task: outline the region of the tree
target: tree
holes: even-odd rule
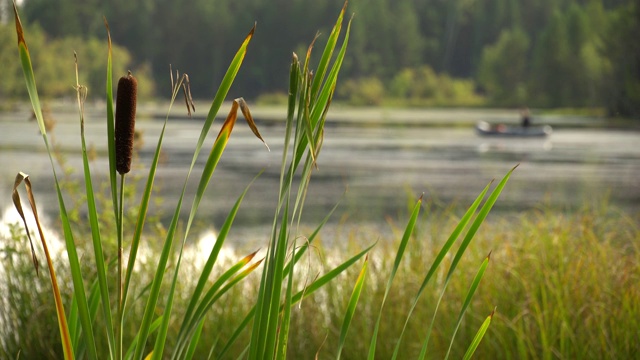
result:
[[[478,75],[479,84],[483,87],[494,104],[504,106],[523,106],[527,101],[527,82],[529,62],[529,38],[519,27],[512,30],[503,30],[497,42],[493,45],[485,47],[479,68]]]
[[[604,56],[610,61],[611,65],[607,83],[603,89],[609,115],[640,118],[640,43],[637,38],[640,33],[640,6],[636,3],[629,3],[628,5],[620,8],[614,12],[608,31],[608,40],[604,49]]]

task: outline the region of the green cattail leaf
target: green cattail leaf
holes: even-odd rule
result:
[[[220,277],[207,291],[204,295],[190,322],[187,326],[186,331],[190,336],[195,329],[198,322],[204,319],[206,314],[220,297],[255,270],[260,265],[262,261],[258,261],[248,266],[247,265],[253,258],[256,254],[256,251],[241,260],[230,268],[224,273]]]
[[[218,135],[203,171],[191,209],[179,255],[174,272],[174,276],[165,309],[165,319],[162,324],[156,342],[153,359],[161,359],[164,348],[164,343],[168,329],[173,300],[175,285],[182,257],[182,252],[198,207],[205,190],[226,145],[237,116],[237,110],[239,106],[239,100],[235,99],[233,108]],[[193,159],[181,194],[172,225],[176,226],[187,182],[202,146],[204,139],[231,84],[242,62],[247,46],[253,35],[255,25],[234,58],[219,88],[206,120],[195,150]],[[167,237],[165,244],[151,290],[150,297],[143,318],[142,331],[149,326],[153,309],[151,305],[156,305],[160,284],[155,281],[161,282],[164,276],[164,267],[168,259],[175,229],[170,230],[171,238]],[[136,350],[134,359],[141,359],[143,347],[139,346]],[[163,269],[159,269],[162,264]]]
[[[276,352],[276,359],[286,359],[288,341],[290,325],[292,296],[294,283],[293,281],[294,277],[294,273],[293,271],[287,274],[283,272],[283,276],[287,276],[287,288],[285,294],[284,307],[279,326],[278,338]],[[296,251],[296,241],[293,242],[291,257],[295,259]]]
[[[401,345],[402,339],[406,330],[408,323],[411,318],[421,296],[430,280],[437,270],[452,246],[458,238],[460,234],[467,226],[470,220],[484,198],[492,182],[490,182],[483,190],[468,209],[461,219],[456,227],[437,255],[422,283],[414,299],[395,347],[392,359],[396,359]]]
[[[393,281],[405,251],[406,247],[415,227],[416,222],[421,208],[422,200],[422,195],[414,206],[410,219],[407,225],[395,257],[394,264],[388,281],[385,290],[377,321],[376,321],[373,332],[369,349],[368,359],[373,360],[375,357],[375,353],[378,333],[382,317],[383,309]]]
[[[105,264],[101,238],[98,214],[94,193],[85,138],[84,115],[84,101],[87,95],[87,88],[79,84],[77,55],[76,58],[76,90],[80,121],[81,149],[83,162],[83,166],[89,221],[91,230],[98,285],[100,292],[103,316],[105,323],[107,340],[111,359],[116,355],[114,329],[110,305],[109,292],[107,280],[107,272]]]
[[[130,346],[125,354],[124,359],[128,359],[129,360],[133,358],[135,349],[138,344],[139,340],[139,337],[140,333],[139,333],[137,334],[136,334]],[[163,316],[161,315],[153,321],[151,325],[150,324],[149,332],[152,333],[157,330],[157,329],[161,324],[163,320]]]
[[[330,34],[322,54],[321,59],[318,65],[315,78],[314,79],[311,88],[310,98],[314,100],[322,83],[334,50],[341,31],[344,16],[347,6],[347,1],[345,1],[334,26]]]
[[[479,329],[466,352],[462,360],[470,360],[475,352],[475,351],[480,343],[489,327],[495,312],[495,310],[487,317]]]
[[[480,210],[477,216],[470,227],[453,259],[443,285],[440,296],[437,302],[432,319],[423,344],[419,359],[423,359],[426,357],[426,353],[432,329],[438,309],[450,280],[461,258],[480,226],[484,221],[489,213],[510,177],[512,173],[517,167],[517,165],[507,173],[496,187]]]
[[[351,295],[343,321],[340,334],[338,350],[337,354],[336,359],[340,359],[341,355],[345,342],[347,333],[354,315],[357,304],[363,288],[367,270],[368,266],[368,256],[365,260]]]
[[[107,34],[107,42],[108,48],[106,78],[106,90],[105,88],[106,98],[107,124],[107,141],[109,161],[109,169],[110,185],[114,214],[114,218],[118,218],[118,205],[116,171],[115,138],[115,120],[113,94],[112,56],[112,44],[109,26],[106,18],[102,17],[104,22]],[[120,227],[120,222],[117,222],[117,226]],[[120,229],[117,229],[117,233],[120,233]]]
[[[239,208],[248,190],[255,180],[260,176],[262,172],[260,172],[245,189],[236,202],[229,213],[218,234],[216,241],[202,270],[197,284],[187,306],[187,307],[178,336],[176,340],[177,344],[173,354],[172,358],[179,358],[177,351],[183,339],[185,329],[202,294],[207,283],[216,261],[237,214]]]
[[[27,89],[36,118],[48,153],[54,179],[60,212],[60,219],[62,224],[74,289],[74,294],[77,298],[78,302],[79,317],[83,328],[84,335],[88,350],[88,358],[92,360],[97,360],[97,353],[96,349],[92,323],[91,323],[81,270],[68,216],[59,184],[52,152],[46,132],[34,74],[30,57],[21,22],[16,5],[14,1],[14,14],[17,38],[20,58]]]
[[[450,343],[445,359],[448,359],[452,349],[456,334],[462,322],[462,319],[470,303],[485,272],[489,262],[490,258],[490,253],[482,263],[468,291],[466,296],[462,307],[458,317],[454,331],[451,337]]]
[[[185,360],[189,360],[193,359],[197,345],[199,342],[204,326],[204,319],[202,319],[199,323],[197,328],[194,334],[191,339],[190,343],[184,358]]]
[[[376,244],[374,243],[359,253],[350,258],[330,271],[313,282],[302,291],[297,292],[292,298],[292,304],[295,304],[305,298],[309,296],[322,287],[331,281],[354,264],[356,262],[368,253]]]
[[[237,119],[238,110],[243,99],[237,99],[232,103],[232,107],[227,118],[224,123],[213,146],[203,170],[192,206],[186,228],[185,234],[174,273],[174,279],[169,294],[169,298],[164,310],[170,313],[172,309],[173,293],[177,279],[178,271],[180,267],[182,256],[182,251],[199,205],[210,180],[225,149],[234,126]],[[153,359],[160,359],[162,355],[164,347],[164,339],[166,336],[169,324],[169,317],[167,316],[160,329],[154,352]]]

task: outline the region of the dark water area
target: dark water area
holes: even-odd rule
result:
[[[534,122],[554,126],[553,134],[546,138],[493,138],[477,136],[473,127],[476,121],[517,122],[517,113],[505,110],[419,110],[339,109],[330,113],[323,146],[307,197],[303,222],[317,223],[340,201],[335,220],[347,215],[354,223],[384,222],[385,217],[406,214],[408,208],[421,194],[436,207],[444,207],[453,202],[467,207],[491,179],[500,180],[514,165],[519,165],[496,205],[496,211],[513,212],[543,205],[566,210],[576,209],[586,201],[608,199],[611,204],[632,212],[640,211],[640,131],[636,128],[607,128],[605,119],[570,116],[536,116]],[[261,132],[272,151],[267,150],[240,118],[200,207],[198,220],[218,227],[242,191],[261,170],[265,171],[252,185],[238,215],[237,224],[255,226],[270,225],[276,203],[283,140],[282,109],[254,109]],[[50,164],[36,123],[29,120],[28,108],[0,114],[0,205],[4,209],[11,205],[11,189],[16,173],[23,171],[31,175],[39,205],[53,216],[57,210]],[[162,210],[167,217],[171,215],[183,185],[204,118],[187,119],[171,118],[167,127],[156,183],[163,204],[153,206],[152,211]],[[65,156],[65,162],[75,170],[72,178],[80,180],[82,175],[78,116],[73,112],[51,112],[57,122],[51,138]],[[89,110],[86,127],[87,142],[98,156],[91,164],[95,182],[107,181],[106,141],[103,109]],[[145,179],[164,119],[152,112],[138,118],[137,127],[143,134],[139,161],[130,175]],[[183,211],[186,217],[203,166],[222,121],[216,120],[189,181]]]

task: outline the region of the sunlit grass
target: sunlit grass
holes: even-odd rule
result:
[[[237,257],[220,269],[219,256],[252,180],[229,211],[203,266],[185,278],[181,270],[196,213],[226,148],[240,112],[255,136],[264,143],[244,98],[234,100],[199,174],[193,171],[219,110],[242,64],[255,31],[255,24],[240,46],[216,92],[194,149],[193,157],[182,187],[171,219],[162,238],[151,240],[143,236],[159,158],[172,107],[179,93],[183,93],[188,114],[194,111],[188,75],[171,71],[171,100],[137,209],[135,226],[127,226],[124,215],[131,204],[126,202],[125,174],[129,173],[132,157],[137,83],[130,73],[119,81],[115,116],[112,83],[111,38],[107,42],[106,116],[111,204],[98,209],[84,130],[87,88],[78,82],[78,60],[76,56],[76,84],[84,184],[89,231],[79,234],[75,232],[54,162],[54,153],[45,125],[29,51],[15,4],[14,10],[20,58],[31,102],[51,163],[66,251],[65,259],[73,290],[65,307],[60,283],[68,278],[56,276],[42,229],[28,175],[21,172],[16,179],[13,195],[15,207],[22,215],[20,184],[25,183],[27,196],[46,256],[64,359],[162,359],[171,354],[172,359],[204,358],[196,352],[202,341],[216,357],[237,356],[253,359],[282,359],[292,356],[292,339],[300,333],[291,331],[297,320],[294,306],[308,299],[326,299],[318,305],[326,326],[340,328],[340,343],[330,349],[339,356],[349,335],[370,344],[367,351],[370,360],[380,356],[377,345],[393,346],[397,355],[409,323],[425,290],[435,286],[438,297],[426,333],[420,335],[420,358],[427,357],[432,331],[440,327],[438,308],[450,304],[444,297],[448,286],[471,242],[495,203],[515,168],[511,169],[496,186],[487,185],[455,226],[434,259],[421,259],[431,264],[409,310],[400,315],[391,313],[393,319],[406,318],[403,328],[391,336],[380,336],[380,329],[386,326],[388,310],[397,311],[397,304],[386,301],[394,297],[394,281],[403,264],[408,247],[416,240],[415,232],[422,208],[422,196],[413,204],[409,219],[394,250],[393,263],[380,268],[391,272],[373,280],[386,282],[383,298],[364,296],[377,302],[373,314],[365,314],[365,319],[377,318],[370,334],[350,332],[366,280],[367,256],[376,245],[377,241],[363,241],[348,255],[332,255],[335,262],[313,275],[301,278],[300,267],[303,256],[316,247],[315,242],[332,211],[310,233],[302,235],[299,228],[310,179],[323,145],[325,120],[331,104],[349,40],[351,20],[345,21],[345,2],[314,70],[310,61],[316,38],[312,42],[302,63],[294,52],[292,58],[278,200],[266,253],[259,258],[256,251]],[[468,266],[478,270],[474,279],[467,284],[463,302],[455,301],[451,306],[457,310],[457,319],[446,323],[456,326],[447,349],[453,349],[455,337],[489,263],[489,255],[480,264]],[[219,332],[215,339],[206,338],[203,331],[214,323],[220,331],[220,319],[210,321],[208,314],[222,303],[223,307],[230,308],[229,302],[252,306],[239,312],[229,332]],[[99,216],[112,211],[118,247],[110,253],[104,251],[103,234]],[[344,290],[327,293],[325,289],[358,263],[363,263],[359,278]],[[139,250],[145,248],[145,241],[156,241],[160,248],[148,256],[148,266],[143,273],[135,271]],[[487,330],[488,319],[466,344],[454,346],[471,356]],[[193,199],[184,199],[192,172],[198,183]],[[26,230],[36,273],[38,269],[31,233]],[[252,287],[250,274],[259,268],[262,275]],[[438,279],[440,264],[448,267],[445,280]],[[180,216],[183,205],[189,209],[187,222],[183,223]],[[241,288],[242,294],[226,299],[227,294]],[[247,281],[255,291],[254,297],[247,296]],[[452,261],[447,260],[454,244],[458,246]],[[348,307],[334,303],[342,298],[349,299]],[[19,351],[7,353],[10,357],[19,356]],[[335,321],[331,314],[345,314]],[[322,346],[306,347],[320,352]],[[93,252],[83,251],[89,244]],[[377,259],[384,265],[386,256]]]

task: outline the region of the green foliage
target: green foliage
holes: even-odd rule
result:
[[[37,26],[25,27],[25,32],[29,33],[29,44],[34,67],[34,72],[37,79],[40,93],[43,98],[57,98],[73,96],[73,83],[70,79],[75,78],[73,51],[77,53],[80,60],[85,65],[79,80],[89,88],[89,96],[96,98],[104,98],[104,70],[106,66],[106,52],[104,41],[93,38],[84,39],[79,37],[52,38]],[[5,99],[22,97],[27,93],[22,85],[24,81],[15,52],[15,27],[11,24],[0,24],[0,59],[5,66],[3,74],[3,80],[0,84],[0,96]],[[142,64],[137,68],[132,69],[141,81],[139,96],[147,99],[153,96],[155,91],[148,64]],[[125,73],[131,67],[131,56],[128,50],[121,46],[113,46],[114,70],[118,73]]]
[[[343,87],[342,85],[337,93],[351,105],[360,106],[364,105],[371,106],[381,105],[385,98],[385,92],[384,85],[381,80],[375,77],[366,77],[368,78],[353,79],[345,80]]]
[[[475,87],[473,81],[469,80],[453,78],[446,74],[437,74],[430,66],[422,66],[417,68],[408,68],[404,69],[394,76],[390,83],[389,92],[390,92],[389,101],[397,104],[415,106],[474,106],[482,104],[484,101],[475,91]]]
[[[637,38],[640,28],[640,5],[633,2],[616,10],[612,15],[608,30],[603,38],[604,47],[603,56],[610,64],[606,75],[605,97],[609,115],[620,116],[628,116],[640,118],[640,69],[638,65],[640,61],[640,49]]]
[[[640,21],[634,0],[543,0],[539,1],[489,0],[472,1],[352,0],[350,5],[358,20],[353,26],[350,57],[345,59],[342,78],[353,81],[358,91],[360,81],[380,81],[385,89],[393,88],[394,78],[406,70],[428,66],[439,76],[446,74],[456,80],[471,82],[454,88],[465,88],[463,99],[444,97],[434,100],[404,100],[410,104],[424,106],[476,106],[481,105],[506,106],[527,104],[532,107],[608,107],[611,114],[630,115],[635,112],[638,77],[633,67],[638,51],[633,45]],[[211,82],[217,83],[233,55],[232,48],[245,28],[257,21],[260,40],[252,45],[257,56],[246,63],[247,71],[236,79],[234,91],[249,98],[281,90],[288,72],[285,63],[292,48],[301,54],[318,29],[324,34],[341,1],[278,0],[274,3],[260,0],[180,0],[108,1],[60,0],[54,3],[46,0],[28,0],[23,5],[26,22],[42,27],[51,40],[82,35],[84,40],[105,38],[100,23],[104,14],[112,23],[114,42],[125,47],[131,55],[132,63],[125,67],[140,75],[143,69],[162,89],[170,86],[166,75],[168,63],[190,74],[195,98],[206,98],[212,94]],[[364,96],[343,93],[337,98],[356,103],[377,103],[378,92]],[[385,90],[385,103],[403,104],[396,96]],[[486,93],[488,101],[478,98],[475,83]],[[89,78],[90,91],[95,87]]]
[[[492,309],[497,306],[491,325],[475,354],[480,358],[541,358],[545,355],[573,358],[633,358],[640,350],[636,337],[640,316],[640,246],[639,214],[621,210],[597,199],[590,199],[583,207],[572,212],[541,206],[510,217],[494,217],[483,225],[459,266],[460,275],[452,278],[445,301],[440,307],[430,346],[432,358],[443,358],[447,350],[465,293],[488,248],[493,250],[489,266],[458,332],[450,358],[462,358],[468,345]],[[23,229],[15,225],[13,237],[2,237],[1,263],[13,288],[7,293],[13,300],[0,313],[4,325],[0,330],[3,343],[0,347],[0,358],[15,358],[18,349],[22,348],[21,358],[46,358],[59,349],[55,312],[45,277],[35,278]],[[288,354],[291,359],[312,359],[320,348],[320,358],[334,358],[340,342],[340,324],[360,271],[361,262],[312,296],[306,298],[292,314]],[[462,215],[463,209],[439,209],[427,204],[430,209],[419,221],[414,240],[410,241],[391,293],[380,334],[380,339],[395,339],[402,328],[411,300],[439,249],[447,240],[441,236],[454,228]],[[342,359],[359,359],[366,355],[373,326],[402,230],[395,228],[395,221],[388,226],[399,235],[380,238],[379,243],[370,253],[367,275],[342,353]],[[251,303],[244,299],[253,299],[259,278],[248,278],[248,285],[233,289],[214,305],[208,315],[195,358],[206,358],[217,339],[217,350],[251,309]],[[320,256],[313,256],[308,272],[314,274],[330,267],[346,253],[357,251],[363,243],[380,236],[377,230],[366,226],[348,229],[337,226],[337,237],[329,239],[322,235],[314,242]],[[424,330],[424,319],[430,318],[438,293],[434,291],[426,291],[408,327],[399,356],[403,359],[416,358]],[[394,342],[381,341],[376,355],[384,360],[392,357]],[[248,335],[245,331],[230,354],[240,354],[248,341]],[[186,308],[185,300],[177,300],[175,308]],[[69,276],[61,265],[57,270],[62,278]],[[185,279],[184,290],[192,289],[193,283]],[[132,308],[131,316],[140,316],[140,311]],[[5,256],[15,250],[12,260]],[[451,258],[444,258],[444,264],[450,264]],[[149,273],[149,266],[141,274]]]
[[[478,74],[479,83],[489,95],[493,104],[504,106],[523,106],[528,99],[527,92],[528,57],[530,42],[527,34],[518,27],[513,30],[503,30],[496,44],[484,48]]]

